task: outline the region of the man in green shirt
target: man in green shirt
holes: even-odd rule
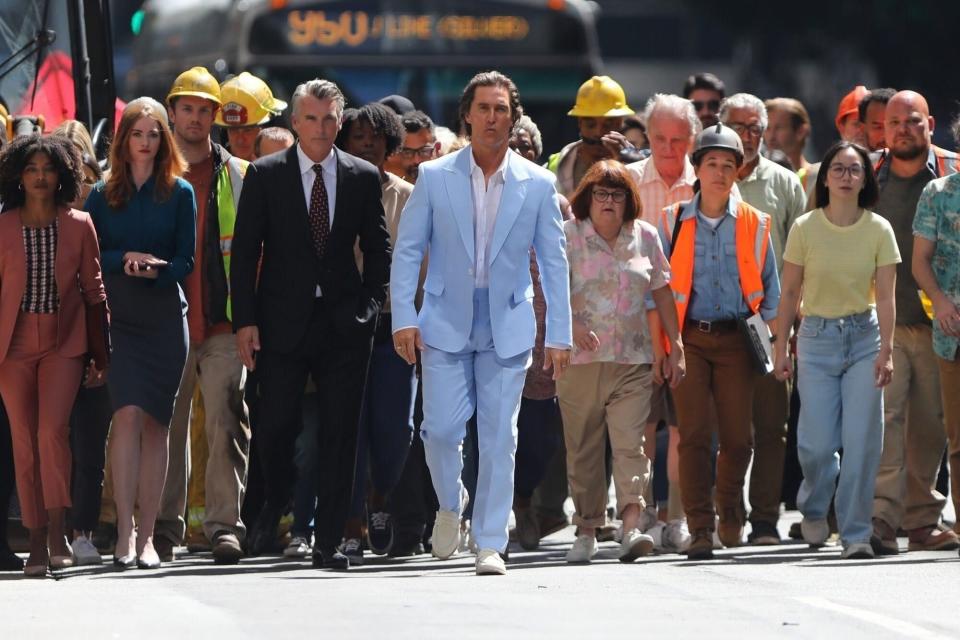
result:
[[[738,133],[744,146],[744,162],[739,171],[737,186],[743,200],[771,216],[771,237],[779,272],[783,265],[783,253],[788,233],[794,222],[805,210],[806,194],[796,174],[761,156],[759,152],[762,138],[768,123],[766,107],[760,99],[750,94],[738,93],[727,98],[720,107],[720,121]],[[781,542],[777,527],[781,497],[789,404],[788,386],[770,374],[762,378],[755,391],[753,414],[754,428],[754,455],[749,492],[751,532],[747,539],[755,545],[772,545]]]

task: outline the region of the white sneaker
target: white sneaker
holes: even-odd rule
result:
[[[478,548],[472,533],[471,521],[467,520],[462,520],[461,525],[460,542],[458,548],[459,553],[469,552],[474,554],[478,554]]]
[[[659,551],[667,552],[671,551],[664,546],[664,535],[667,524],[661,521],[656,524],[645,532],[648,535],[653,539],[654,545],[654,550]]]
[[[625,563],[630,563],[642,556],[648,555],[653,549],[654,545],[654,541],[652,537],[646,534],[642,533],[637,529],[633,529],[624,533],[620,548],[619,561]]]
[[[685,518],[670,521],[667,525],[663,533],[663,544],[664,550],[676,553],[684,553],[689,547],[691,540],[691,535]]]
[[[844,546],[841,555],[842,559],[873,559],[875,556],[872,546],[868,543],[853,543]]]
[[[657,508],[654,506],[647,506],[640,515],[637,522],[637,529],[642,532],[646,532],[657,524],[659,521]]]
[[[101,564],[103,559],[98,551],[89,539],[84,536],[78,536],[72,544],[73,557],[77,566],[86,565],[94,565]]]
[[[566,555],[566,562],[571,563],[589,563],[593,557],[598,553],[597,541],[594,535],[578,535],[573,545]]]
[[[824,545],[830,535],[830,530],[829,525],[826,519],[811,519],[804,517],[801,522],[801,531],[804,539],[810,546],[819,547]]]
[[[303,537],[297,536],[292,538],[290,542],[283,551],[283,556],[290,558],[303,558],[309,556],[312,550],[309,541]]]
[[[478,553],[476,561],[476,575],[506,575],[507,572],[505,564],[499,553],[493,549],[481,549]]]
[[[460,517],[458,513],[454,511],[438,510],[432,534],[432,555],[437,558],[443,560],[450,558],[458,551],[461,541]]]

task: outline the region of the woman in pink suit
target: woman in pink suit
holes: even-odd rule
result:
[[[65,508],[70,507],[71,454],[69,444],[69,415],[87,365],[87,384],[102,383],[108,359],[106,295],[102,284],[97,237],[89,214],[69,208],[83,183],[79,157],[70,142],[57,136],[31,136],[15,139],[0,156],[0,199],[5,207],[0,219],[0,392],[10,418],[16,482],[23,523],[30,532],[30,554],[23,572],[29,576],[44,576],[48,569],[72,566],[72,554],[65,535]]]

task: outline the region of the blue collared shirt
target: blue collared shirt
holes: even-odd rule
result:
[[[692,288],[687,313],[687,319],[711,321],[730,320],[747,317],[751,314],[742,293],[737,262],[735,238],[735,222],[738,200],[732,196],[728,202],[727,211],[715,229],[707,222],[707,217],[699,210],[700,195],[696,194],[681,214],[681,220],[686,220],[698,215],[695,240],[695,256]],[[760,315],[768,322],[776,317],[780,296],[780,287],[772,241],[768,238],[767,256],[761,274],[764,290],[764,297],[760,307]]]

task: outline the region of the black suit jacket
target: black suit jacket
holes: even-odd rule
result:
[[[302,343],[315,307],[315,288],[320,284],[325,309],[334,332],[329,339],[335,344],[355,344],[370,339],[387,292],[390,264],[390,246],[381,199],[380,173],[372,164],[337,149],[337,190],[333,222],[323,261],[317,258],[310,230],[297,153],[296,145],[284,152],[270,155],[257,161],[248,169],[240,198],[232,246],[231,275],[232,315],[234,329],[257,324],[262,348],[281,353],[293,352]],[[358,239],[364,257],[362,275],[356,266],[354,247]]]

